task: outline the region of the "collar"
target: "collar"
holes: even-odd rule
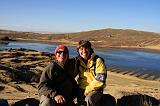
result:
[[[64,69],[64,65],[60,63],[60,62],[56,60],[56,62],[60,67]]]

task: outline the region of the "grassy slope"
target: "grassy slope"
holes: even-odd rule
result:
[[[8,36],[14,39],[27,40],[27,39],[36,41],[53,42],[53,43],[57,42],[61,43],[70,44],[72,45],[79,41],[81,39],[86,39],[91,41],[95,47],[100,47],[104,48],[111,47],[137,47],[160,46],[160,34],[158,33],[148,32],[132,30],[114,29],[100,29],[102,30],[97,30],[82,32],[71,33],[61,34],[43,34],[28,32],[24,32],[6,31],[1,31],[0,29],[0,37],[4,36]]]

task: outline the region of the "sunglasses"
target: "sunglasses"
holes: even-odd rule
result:
[[[58,54],[64,53],[62,54],[67,54],[67,52],[65,51],[57,51]]]

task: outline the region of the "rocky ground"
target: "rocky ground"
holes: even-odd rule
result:
[[[0,93],[0,98],[6,99],[11,103],[15,102],[15,101],[31,97],[39,99],[38,98],[37,88],[36,87],[39,80],[39,77],[42,71],[47,65],[51,59],[51,58],[50,54],[42,52],[34,51],[35,50],[19,49],[12,49],[8,50],[0,51]]]
[[[11,104],[13,104],[18,101],[28,98],[32,98],[39,99],[38,93],[37,90],[37,86],[41,73],[43,70],[52,59],[52,55],[48,53],[25,49],[9,49],[11,50],[6,50],[0,51],[0,99],[6,99]],[[108,71],[107,86],[104,93],[112,95],[115,99],[118,99],[124,96],[124,95],[143,94],[154,97],[158,100],[160,100],[160,81],[154,81],[150,80],[140,79],[136,77],[127,75],[126,74],[124,75],[120,73],[116,73],[114,72]]]

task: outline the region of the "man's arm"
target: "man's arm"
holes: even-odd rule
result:
[[[38,87],[38,91],[40,95],[44,95],[48,97],[53,98],[56,94],[57,93],[56,90],[50,87],[51,83],[54,83],[52,79],[53,79],[52,70],[53,64],[51,64],[46,67],[48,68],[45,68],[45,69],[42,73]]]

